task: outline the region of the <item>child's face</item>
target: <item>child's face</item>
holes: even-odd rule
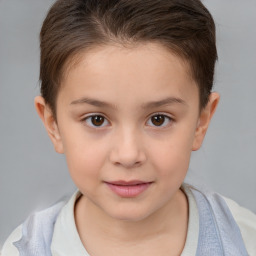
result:
[[[197,85],[191,78],[187,66],[182,60],[159,45],[149,43],[132,48],[125,48],[121,46],[105,46],[80,56],[80,62],[69,70],[63,81],[57,100],[57,125],[46,120],[51,115],[50,111],[43,107],[43,103],[38,103],[38,109],[45,111],[44,117],[48,131],[57,151],[66,155],[69,170],[73,180],[88,202],[101,211],[114,218],[129,220],[140,220],[154,213],[168,205],[174,204],[180,192],[180,188],[188,169],[191,151],[199,149],[211,116],[217,102],[217,95],[203,111],[199,113],[199,93]]]

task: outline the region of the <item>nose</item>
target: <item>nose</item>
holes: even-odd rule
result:
[[[114,165],[118,165],[122,166],[126,168],[132,168],[140,166],[146,161],[146,152],[145,152],[141,138],[141,136],[134,130],[125,129],[120,132],[119,133],[112,142],[113,146],[110,155],[110,160]]]

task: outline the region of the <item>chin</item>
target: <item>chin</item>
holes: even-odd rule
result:
[[[124,207],[118,211],[112,212],[114,211],[109,212],[108,214],[114,219],[127,222],[136,222],[141,221],[147,218],[150,214],[146,209],[138,209],[139,207],[135,208],[137,209],[131,208],[126,208]]]

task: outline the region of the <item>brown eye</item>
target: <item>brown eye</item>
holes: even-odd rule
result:
[[[147,123],[148,125],[158,127],[162,127],[166,126],[170,123],[172,119],[169,117],[165,115],[159,114],[152,116],[151,117]]]
[[[93,116],[92,119],[92,124],[96,126],[101,126],[104,122],[104,117],[100,116]]]
[[[102,127],[107,125],[108,123],[108,122],[105,117],[104,117],[100,115],[92,115],[94,116],[90,116],[85,119],[85,123],[86,122],[88,126],[95,127]]]
[[[159,115],[151,117],[151,119],[152,123],[156,126],[160,126],[164,123],[165,119],[166,118],[162,115]]]

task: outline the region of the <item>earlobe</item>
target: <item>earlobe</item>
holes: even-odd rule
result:
[[[61,153],[63,153],[63,146],[59,130],[55,119],[50,108],[45,102],[44,98],[40,96],[37,96],[34,101],[35,107],[38,114],[43,123],[52,142],[54,146],[56,152]]]
[[[220,97],[218,93],[214,92],[210,94],[208,103],[207,104],[204,109],[202,109],[199,117],[198,124],[196,129],[195,136],[192,149],[194,151],[198,150],[201,146],[207,130],[211,120],[216,110]]]

